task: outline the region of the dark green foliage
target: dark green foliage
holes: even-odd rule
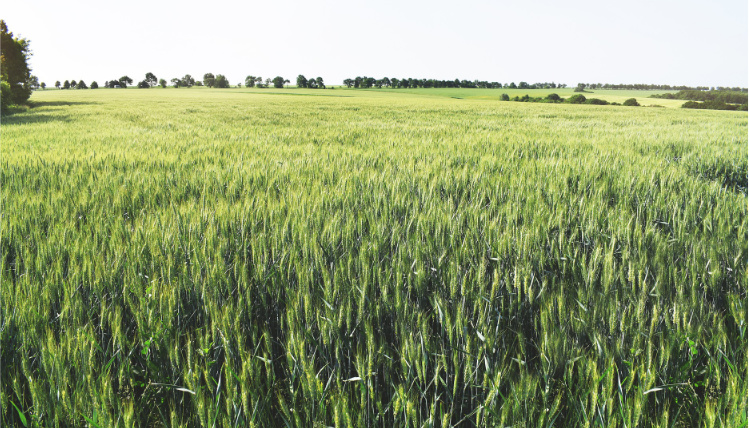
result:
[[[204,76],[203,80],[203,84],[208,87],[211,88],[215,85],[215,76],[211,73],[205,73]]]
[[[139,82],[137,86],[137,87],[142,89],[143,88],[150,88],[151,86],[148,81],[144,80],[140,82]]]
[[[552,102],[560,102],[564,100],[556,93],[550,93],[552,94],[547,95],[546,99]]]
[[[682,105],[682,108],[693,109],[703,109],[718,110],[741,111],[747,111],[747,104],[743,104],[739,105],[735,104],[727,104],[721,101],[708,101],[702,102],[692,101],[688,101]]]
[[[81,80],[76,84],[75,88],[78,89],[88,89],[88,87],[86,83],[82,80]]]
[[[625,100],[622,105],[625,106],[640,106],[640,105],[635,98],[630,98],[626,100]]]
[[[6,113],[12,104],[12,94],[10,86],[6,81],[0,81],[0,111]]]
[[[584,95],[580,94],[576,94],[567,99],[568,104],[569,103],[574,104],[582,104],[586,102],[586,98]]]
[[[277,76],[271,80],[275,88],[283,88],[284,84],[289,83],[289,81],[280,76]]]
[[[715,90],[707,91],[683,90],[674,94],[672,93],[651,95],[651,98],[672,99],[699,101],[712,101],[727,104],[747,104],[749,101],[749,94],[741,91],[719,91]]]
[[[296,82],[297,87],[302,88],[306,88],[308,85],[308,81],[305,76],[300,74],[301,75],[298,75]]]
[[[163,88],[165,88],[167,85],[167,81],[163,78],[159,80],[159,85]]]
[[[91,89],[98,89],[98,87],[99,87],[97,82],[95,81],[93,81],[90,86]]]
[[[214,87],[219,88],[229,88],[230,86],[228,79],[223,75],[218,73],[215,77]]]
[[[509,101],[510,99],[509,95],[505,93],[503,93],[502,95],[501,93],[500,100],[503,101]]]
[[[150,73],[146,73],[144,82],[145,81],[149,86],[155,86],[157,83],[157,79],[155,75],[153,73],[149,72]]]
[[[71,85],[71,83],[67,80],[65,80],[62,87],[64,89],[70,89]]]
[[[28,59],[31,55],[29,40],[16,38],[9,30],[4,20],[0,20],[0,80],[8,84],[10,91],[10,95],[5,97],[9,98],[10,104],[19,105],[25,103],[31,95],[31,70],[28,64]]]
[[[607,105],[610,103],[606,101],[601,99],[595,98],[588,98],[587,100],[586,98],[585,104],[596,105]]]

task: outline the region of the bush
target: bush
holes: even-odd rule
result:
[[[556,93],[552,93],[552,94],[547,95],[546,99],[551,101],[553,102],[557,102],[561,101],[561,97],[557,94]]]
[[[93,81],[90,86],[91,89],[98,89],[98,87],[99,87],[97,82],[95,81]]]
[[[504,93],[502,95],[501,93],[500,100],[503,101],[510,101],[510,98],[508,94]]]
[[[610,104],[606,101],[601,99],[594,98],[590,98],[585,101],[586,104],[597,105],[606,105]]]
[[[580,94],[575,94],[568,99],[567,102],[573,104],[582,104],[586,102],[586,97]]]
[[[629,99],[628,99],[623,102],[623,106],[640,106],[640,105],[635,98],[631,98]]]
[[[8,109],[12,103],[11,97],[12,97],[11,87],[8,83],[4,81],[0,81],[0,109],[4,114]]]
[[[149,88],[151,87],[149,83],[147,81],[143,80],[144,81],[139,82],[137,86],[139,88]]]

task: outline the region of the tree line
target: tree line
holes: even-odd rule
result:
[[[747,92],[747,88],[733,87],[724,87],[720,86],[716,87],[700,86],[691,87],[682,85],[680,86],[675,86],[663,84],[627,84],[577,83],[576,90],[582,91],[586,89],[592,90],[597,89],[624,90],[666,90],[689,91],[728,91]]]
[[[706,91],[682,90],[676,93],[656,94],[651,96],[651,98],[672,99],[698,101],[711,101],[732,104],[747,104],[749,101],[749,94],[741,91],[715,90]]]
[[[405,78],[392,78],[384,77],[380,79],[366,76],[358,76],[355,78],[348,78],[343,81],[344,85],[349,88],[424,88],[472,88],[495,89],[500,88],[523,89],[548,89],[565,88],[567,84],[558,84],[554,82],[547,82],[530,84],[526,82],[503,84],[498,82],[494,82],[475,80],[472,81],[459,79],[449,80]]]

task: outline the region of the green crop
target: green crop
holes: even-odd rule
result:
[[[35,92],[33,109],[3,118],[0,181],[2,185],[0,343],[0,400],[3,422],[12,426],[429,426],[720,427],[747,424],[747,115],[735,112],[515,103],[387,92],[343,90],[108,90]]]

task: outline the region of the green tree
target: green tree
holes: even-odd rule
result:
[[[122,76],[119,80],[119,85],[123,88],[127,88],[127,86],[132,84],[133,83],[133,79],[129,78],[126,74],[125,76]]]
[[[145,83],[146,81],[149,85],[150,86],[155,86],[157,83],[157,79],[155,75],[153,73],[149,72],[145,74]]]
[[[622,105],[625,106],[640,106],[640,105],[635,98],[631,98],[626,100],[625,100]]]
[[[99,87],[97,82],[95,81],[93,81],[90,86],[91,89],[98,89],[98,87]]]
[[[61,85],[61,82],[60,81],[56,81],[55,83],[55,87],[58,89],[60,89]]]
[[[63,84],[63,89],[70,89],[71,85],[69,81],[68,80],[64,80],[66,81]]]
[[[300,74],[297,78],[296,81],[296,83],[297,87],[302,88],[307,88],[308,86],[308,81],[305,76]]]
[[[159,85],[163,88],[165,88],[167,85],[167,81],[163,78],[159,80]]]
[[[245,80],[245,86],[248,87],[254,87],[256,82],[256,80],[255,76],[249,75],[248,75]]]
[[[218,73],[215,77],[214,87],[219,88],[228,88],[230,87],[228,79],[223,75]]]
[[[316,80],[317,86],[319,88],[325,89],[325,85],[322,77],[318,77],[314,80]]]
[[[45,82],[42,82],[41,85],[40,85],[43,90],[45,90],[47,85],[46,84]]]
[[[285,83],[290,83],[290,81],[285,79],[284,78],[280,76],[275,76],[277,77],[273,78],[272,83],[273,83],[275,88],[283,88]]]
[[[183,86],[191,87],[195,85],[195,80],[190,74],[186,74],[182,79],[182,82]]]
[[[502,95],[501,93],[500,100],[503,101],[510,101],[510,98],[508,94],[504,93]]]
[[[74,89],[77,87],[77,81],[75,80],[71,80],[70,83],[70,87]]]
[[[343,82],[346,87],[351,88],[354,83],[354,81],[352,79],[348,78],[343,81]]]
[[[211,73],[205,73],[203,78],[203,82],[206,87],[212,88],[215,84],[215,76]]]
[[[28,40],[14,37],[13,33],[9,31],[4,20],[0,20],[0,79],[8,84],[10,91],[10,100],[14,104],[21,104],[27,101],[31,94],[31,88],[28,81],[31,76],[31,70],[28,64],[28,59],[31,55]]]
[[[86,83],[82,80],[81,80],[77,83],[76,88],[77,89],[88,89],[88,87]]]

